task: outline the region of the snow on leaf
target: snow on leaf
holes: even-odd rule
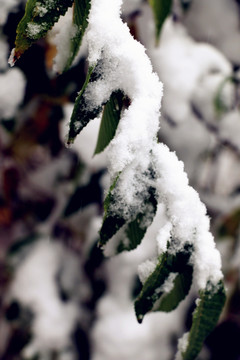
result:
[[[19,23],[17,29],[17,34],[15,42],[15,48],[11,56],[11,65],[13,65],[16,60],[37,40],[45,36],[48,30],[50,30],[54,24],[58,21],[60,15],[64,15],[68,8],[72,6],[73,0],[64,0],[66,1],[58,0],[28,0],[26,4],[25,13],[23,17]]]
[[[138,297],[135,302],[135,310],[138,321],[141,323],[145,314],[150,311],[154,310],[164,293],[164,289],[163,285],[164,283],[171,273],[177,273],[182,274],[188,271],[188,264],[192,251],[192,245],[186,244],[183,250],[174,254],[172,252],[171,246],[170,244],[168,250],[159,257],[159,261],[155,269],[147,279],[143,285],[142,291]],[[183,286],[184,294],[178,298],[178,303],[186,296],[189,290],[189,280],[187,284],[184,288]],[[172,309],[174,308],[175,304],[173,304]]]
[[[105,212],[103,223],[100,232],[100,240],[99,242],[100,246],[105,245],[107,241],[111,239],[124,224],[126,223],[125,230],[118,239],[117,252],[121,252],[125,250],[131,250],[135,248],[139,245],[145,234],[147,229],[153,220],[157,209],[157,202],[154,189],[150,186],[139,195],[137,188],[134,197],[138,199],[137,204],[133,201],[128,204],[121,197],[119,189],[128,177],[128,167],[115,179],[105,200],[104,206]],[[148,171],[145,173],[146,178],[154,176],[153,175],[152,171]],[[144,180],[144,175],[142,175],[140,181]],[[138,181],[138,177],[136,180],[132,179],[133,182]],[[144,181],[143,182],[143,186],[145,186]]]
[[[70,121],[68,138],[67,143],[69,144],[73,143],[76,137],[89,122],[98,116],[101,110],[101,106],[91,107],[85,97],[85,93],[88,87],[89,83],[94,81],[97,74],[97,66],[90,66],[87,74],[85,82],[75,101],[73,112]]]
[[[160,311],[169,312],[177,308],[177,307],[182,300],[184,300],[187,295],[188,294],[192,284],[192,280],[193,268],[191,265],[186,265],[182,273],[177,274],[176,278],[174,280],[173,287],[171,291],[163,295],[158,306],[156,307],[155,307],[154,311]]]

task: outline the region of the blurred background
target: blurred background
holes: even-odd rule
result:
[[[138,265],[155,251],[154,235],[160,224],[154,224],[149,228],[142,245],[135,250],[110,259],[105,258],[96,245],[103,212],[103,199],[109,185],[105,152],[93,157],[100,120],[96,119],[86,127],[71,148],[65,147],[65,138],[75,98],[84,83],[87,69],[87,49],[84,41],[76,60],[68,72],[60,74],[56,54],[61,51],[63,34],[67,31],[72,18],[71,10],[55,25],[46,38],[39,41],[26,52],[13,68],[9,67],[7,60],[14,45],[17,24],[24,14],[26,0],[0,0],[0,236],[0,360],[32,359],[47,360],[173,360],[178,338],[191,327],[191,316],[197,295],[194,287],[187,299],[174,312],[149,314],[140,326],[135,319],[133,300],[139,290]],[[169,15],[161,31],[159,44],[156,45],[153,13],[147,1],[125,0],[123,6],[123,20],[127,22],[133,36],[145,46],[154,68],[165,87],[161,112],[159,140],[167,144],[184,163],[191,184],[199,193],[201,199],[206,204],[217,246],[221,253],[227,293],[227,301],[218,325],[208,338],[199,356],[198,360],[240,360],[240,354],[240,125],[240,0],[174,0]]]

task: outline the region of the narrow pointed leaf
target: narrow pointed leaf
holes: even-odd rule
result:
[[[225,302],[226,297],[225,292],[224,286],[221,280],[218,285],[215,286],[209,282],[207,285],[207,289],[200,292],[200,299],[198,304],[193,314],[193,321],[188,338],[188,345],[186,349],[182,354],[182,358],[185,360],[194,360],[200,351],[203,343],[207,336],[209,335],[216,325]]]
[[[99,246],[101,246],[105,245],[110,238],[124,225],[126,221],[124,218],[117,215],[112,214],[111,210],[110,209],[112,202],[113,204],[115,200],[114,198],[113,191],[115,188],[120,175],[121,174],[119,174],[114,181],[110,187],[109,191],[104,201],[104,212],[105,212],[102,226],[99,233],[100,235]]]
[[[155,28],[156,40],[158,41],[163,24],[165,20],[170,13],[172,6],[172,0],[149,0],[149,2],[152,8],[154,16],[155,22]]]
[[[149,190],[150,197],[146,201],[146,211],[143,213],[139,213],[134,220],[128,223],[127,227],[125,231],[125,239],[122,239],[118,246],[117,251],[119,253],[123,251],[129,251],[135,249],[141,242],[148,228],[151,224],[155,216],[157,209],[157,201],[155,197],[155,193],[151,187]]]
[[[73,24],[76,28],[76,32],[72,39],[71,38],[70,50],[70,54],[66,64],[65,67],[64,71],[67,71],[71,66],[73,61],[76,56],[81,45],[82,39],[88,24],[87,18],[88,18],[90,7],[90,0],[75,0],[74,2],[73,15]]]
[[[159,305],[155,311],[159,311],[170,312],[177,308],[177,307],[181,301],[185,299],[185,298],[188,294],[192,284],[192,279],[193,269],[191,265],[186,265],[183,272],[178,274],[174,281],[174,286],[172,290],[170,292],[163,295]]]
[[[120,242],[116,245],[117,253],[127,250],[129,251],[135,249],[139,245],[145,234],[148,227],[153,220],[157,209],[157,201],[155,197],[155,193],[153,188],[149,188],[148,197],[144,199],[144,203],[143,207],[142,212],[133,212],[127,220],[124,216],[119,216],[119,209],[117,214],[114,213],[112,205],[117,201],[112,191],[118,183],[116,179],[115,182],[112,186],[105,201],[104,206],[105,210],[105,214],[102,226],[100,230],[100,238],[99,245],[102,246],[106,244],[108,240],[109,240],[117,233],[119,229],[126,225],[126,229],[123,234],[121,239],[117,240]],[[124,209],[122,209],[122,213],[124,213]]]
[[[112,94],[109,100],[105,105],[103,113],[97,141],[95,152],[97,154],[103,151],[108,145],[115,135],[116,131],[120,118],[122,108],[123,104],[123,100],[124,94],[120,91],[119,91]]]
[[[152,311],[156,302],[160,299],[163,294],[163,291],[161,287],[168,278],[171,273],[183,273],[187,265],[192,252],[192,245],[186,245],[184,250],[174,255],[169,250],[161,255],[159,262],[152,274],[148,277],[144,284],[141,292],[135,302],[135,310],[138,322],[142,322],[144,316],[147,312]]]
[[[26,5],[25,12],[23,17],[19,23],[17,29],[17,34],[15,42],[15,47],[13,55],[13,62],[15,62],[35,41],[45,36],[48,30],[50,30],[55,23],[59,20],[60,15],[64,15],[69,7],[71,7],[73,3],[73,0],[28,0]]]
[[[96,76],[95,69],[96,71],[97,65],[89,68],[85,82],[81,90],[76,99],[70,121],[68,138],[67,143],[69,144],[73,143],[76,137],[89,122],[98,116],[101,111],[102,106],[94,108],[89,107],[89,105],[86,101],[84,96],[87,86],[90,82],[95,80]]]

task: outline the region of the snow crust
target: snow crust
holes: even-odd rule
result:
[[[101,79],[92,83],[86,95],[88,102],[93,102],[94,107],[98,106],[107,101],[113,91],[117,89],[120,89],[131,98],[132,104],[124,113],[121,120],[114,139],[110,145],[109,154],[111,176],[113,177],[135,159],[135,154],[139,151],[139,158],[143,153],[148,154],[151,149],[151,144],[156,135],[159,128],[159,112],[162,93],[162,85],[159,81],[157,75],[152,72],[152,67],[150,61],[146,55],[145,50],[141,44],[133,39],[126,24],[124,24],[120,18],[120,7],[122,2],[119,0],[111,1],[102,0],[98,1],[93,1],[89,17],[89,29],[87,35],[87,39],[89,46],[89,62],[91,66],[102,60],[101,73]]]
[[[133,39],[127,27],[120,18],[120,7],[123,1],[93,0],[89,18],[89,26],[87,36],[89,47],[89,65],[93,66],[100,63],[99,79],[89,84],[85,97],[89,106],[95,108],[107,101],[113,91],[120,89],[131,98],[131,104],[124,112],[117,129],[115,137],[111,142],[108,149],[109,169],[112,180],[121,172],[118,183],[113,192],[117,200],[112,206],[112,211],[128,219],[139,210],[144,212],[144,204],[147,194],[147,189],[152,186],[156,189],[158,200],[165,205],[167,217],[172,226],[170,237],[176,240],[176,245],[173,251],[178,251],[182,249],[185,243],[194,243],[194,252],[190,259],[194,266],[194,277],[198,288],[204,288],[210,279],[215,285],[222,277],[220,257],[209,229],[209,220],[206,214],[206,208],[201,202],[196,191],[189,186],[183,163],[179,161],[174,153],[170,152],[166,145],[158,144],[156,138],[159,127],[159,120],[162,91],[162,85],[154,71],[142,45]],[[207,46],[202,46],[201,51],[198,47],[190,55],[191,60],[200,57],[200,61],[204,60],[205,56],[209,51]],[[166,245],[166,235],[162,236],[164,240],[161,244],[161,232],[158,236],[158,248],[163,249]],[[212,63],[221,55],[212,51]],[[193,79],[199,78],[199,73],[193,68]],[[229,68],[224,61],[222,62],[227,72]],[[190,93],[193,89],[192,85],[186,90]],[[155,174],[154,179],[151,175],[151,168]],[[186,37],[186,43],[191,43],[190,39]],[[208,58],[207,68],[211,63]],[[180,36],[185,32],[180,30]],[[186,78],[183,82],[186,86]]]

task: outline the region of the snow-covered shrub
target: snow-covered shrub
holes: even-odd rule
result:
[[[125,0],[121,16],[122,0],[75,1],[72,9],[73,1],[47,0],[38,1],[28,0],[24,17],[18,26],[16,44],[10,58],[11,65],[37,40],[45,36],[62,14],[67,16],[60,19],[58,34],[52,42],[57,48],[54,67],[58,72],[66,71],[71,67],[83,40],[88,50],[88,70],[85,82],[76,99],[70,122],[67,143],[72,144],[75,138],[86,126],[94,126],[97,117],[101,119],[95,154],[105,151],[110,179],[110,188],[105,198],[103,223],[99,232],[99,245],[107,256],[122,253],[119,257],[124,262],[125,250],[135,254],[144,247],[147,239],[151,244],[147,256],[136,256],[135,268],[131,275],[131,283],[137,270],[142,284],[135,300],[135,310],[138,322],[142,322],[144,316],[151,311],[169,312],[177,308],[179,304],[188,294],[193,283],[200,294],[193,316],[192,328],[179,342],[178,358],[194,359],[200,351],[203,341],[216,324],[225,300],[225,293],[222,277],[220,257],[209,229],[210,225],[206,210],[197,193],[190,185],[182,163],[158,138],[161,134],[159,123],[162,89],[162,85],[152,66],[143,46],[133,38],[127,25],[122,19],[139,7],[144,15],[147,5],[137,1],[129,5]],[[231,82],[223,86],[231,74],[231,68],[225,57],[209,46],[197,44],[188,36],[184,28],[170,19],[163,23],[173,6],[172,1],[150,1],[156,24],[154,42],[158,42],[161,34],[159,47],[149,46],[148,53],[153,60],[154,68],[162,78],[166,77],[164,115],[173,124],[184,123],[186,118],[197,114],[201,121],[216,109],[204,107],[203,114],[197,110],[206,102],[204,88],[212,97],[212,103],[217,102],[225,109],[231,109],[234,89]],[[186,85],[180,93],[177,112],[171,104],[171,96],[179,92],[173,81],[179,76],[178,86]],[[167,57],[179,47],[183,61],[179,61],[179,67]],[[221,139],[229,138],[225,119],[219,126]],[[110,298],[104,297],[102,308],[110,306],[114,291],[114,286]],[[96,326],[95,337],[96,348],[100,345],[98,331]],[[71,201],[65,210],[65,214],[69,212],[72,205]],[[193,67],[190,59],[197,59],[202,66],[195,61]],[[111,325],[105,316],[103,323]],[[165,75],[172,72],[172,80]],[[198,92],[198,83],[204,85]],[[100,316],[107,313],[99,309]],[[133,351],[131,358],[139,356]],[[155,228],[150,237],[148,231]],[[163,59],[158,65],[157,57]],[[188,7],[182,2],[183,10]],[[129,355],[122,353],[121,358]],[[215,95],[215,88],[220,91]],[[192,155],[199,156],[199,151]],[[108,357],[112,356],[109,350]]]

